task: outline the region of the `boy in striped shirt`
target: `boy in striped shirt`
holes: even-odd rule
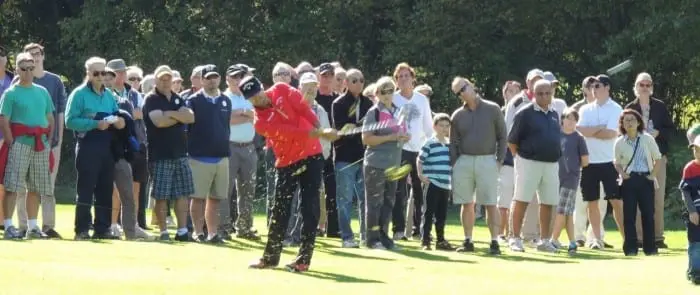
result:
[[[435,217],[435,229],[437,237],[435,249],[450,251],[455,250],[444,237],[445,222],[451,187],[451,170],[449,154],[449,136],[451,121],[450,116],[444,113],[434,115],[433,122],[434,135],[424,143],[417,159],[417,174],[426,187],[425,208],[423,215],[421,229],[422,233],[422,246],[424,250],[431,250],[431,231],[433,219]]]

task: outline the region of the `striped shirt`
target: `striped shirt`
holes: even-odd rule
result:
[[[431,183],[441,188],[449,190],[451,189],[451,170],[449,154],[449,139],[447,139],[445,143],[441,143],[434,135],[426,141],[419,153],[419,160],[422,164],[423,171],[423,175],[429,179]]]
[[[634,156],[634,157],[628,167],[622,167],[626,169],[627,173],[632,172],[650,172],[651,170],[646,161],[645,156],[644,145],[640,143]],[[627,135],[624,136],[626,144],[630,145],[634,149],[636,141],[640,139],[639,136],[634,140],[630,139]],[[628,163],[623,163],[626,165]]]

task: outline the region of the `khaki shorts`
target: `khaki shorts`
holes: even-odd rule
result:
[[[223,158],[217,163],[207,163],[192,159],[189,159],[190,166],[192,171],[195,192],[193,198],[202,199],[208,198],[217,199],[226,199],[228,195],[229,179],[229,163],[228,158]]]
[[[525,159],[518,156],[515,160],[515,189],[514,200],[530,203],[536,194],[541,205],[550,205],[554,206],[558,205],[559,199],[559,166],[558,162],[544,162]]]
[[[499,180],[498,181],[498,208],[503,208],[510,209],[513,198],[514,193],[515,177],[515,171],[513,166],[505,165],[501,167]]]
[[[457,160],[453,167],[453,174],[452,183],[454,204],[468,204],[476,202],[481,205],[496,205],[498,200],[497,194],[499,173],[498,166],[495,155],[485,155],[481,156],[461,155]]]

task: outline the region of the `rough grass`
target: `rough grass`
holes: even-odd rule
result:
[[[319,238],[310,273],[295,274],[280,270],[248,270],[247,263],[261,255],[263,244],[238,240],[220,246],[174,243],[110,241],[99,242],[51,241],[0,241],[0,286],[0,294],[191,294],[273,294],[277,293],[308,294],[598,294],[698,294],[698,288],[689,284],[684,277],[687,264],[685,232],[677,231],[667,232],[670,249],[662,251],[660,256],[628,258],[621,255],[619,235],[612,231],[607,235],[616,248],[609,251],[582,250],[575,258],[562,254],[543,254],[530,249],[525,253],[513,253],[504,249],[504,255],[496,257],[486,255],[488,233],[481,225],[476,230],[477,252],[471,254],[421,251],[417,241],[399,243],[402,250],[395,252],[360,249],[341,249],[337,240]],[[73,206],[59,205],[59,229],[65,238],[72,238]],[[447,236],[457,245],[461,238],[461,228],[452,221],[447,230]],[[282,262],[292,259],[296,249],[284,251]],[[255,220],[259,228],[264,221],[261,215]]]

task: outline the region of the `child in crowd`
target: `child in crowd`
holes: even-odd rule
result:
[[[580,182],[581,168],[587,166],[589,161],[587,146],[585,140],[581,134],[576,131],[576,126],[579,119],[579,115],[577,111],[573,109],[567,109],[562,115],[562,134],[561,143],[562,155],[559,160],[560,200],[556,210],[557,215],[554,222],[552,238],[551,242],[557,249],[561,248],[561,244],[558,240],[562,230],[565,226],[569,241],[568,254],[575,254],[577,250],[577,245],[574,237],[573,216],[577,191]]]
[[[426,187],[425,208],[423,215],[421,228],[422,240],[422,246],[424,250],[431,250],[431,230],[434,217],[437,240],[435,247],[436,249],[450,251],[454,249],[444,237],[444,230],[448,204],[451,187],[451,170],[449,154],[449,136],[451,121],[450,116],[444,113],[434,115],[433,122],[434,136],[425,142],[419,154],[416,165],[417,171],[419,177]]]
[[[688,130],[687,135],[693,153],[694,159],[687,163],[683,170],[682,179],[679,188],[681,189],[687,212],[684,213],[684,220],[687,228],[688,248],[688,261],[687,278],[696,285],[700,285],[700,219],[699,215],[700,209],[700,135],[700,124],[696,124]]]

